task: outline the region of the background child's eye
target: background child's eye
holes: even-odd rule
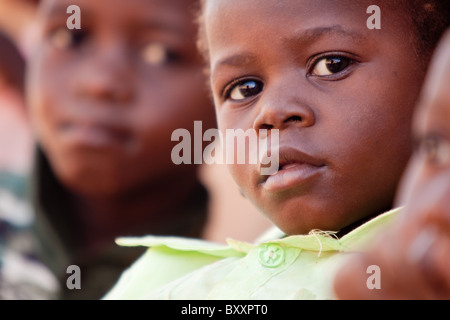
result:
[[[321,59],[315,63],[313,70],[311,74],[315,76],[327,76],[339,73],[346,69],[352,62],[352,60],[348,58],[340,56],[335,56],[331,57],[326,57]]]
[[[156,43],[150,43],[144,47],[142,51],[142,59],[143,59],[145,63],[152,65],[161,65],[165,63],[167,59],[168,54],[167,53],[167,49],[162,44]]]
[[[180,62],[182,59],[180,55],[168,49],[164,44],[158,43],[150,43],[143,47],[141,52],[141,56],[144,62],[150,65],[155,66],[160,66],[169,63],[173,63]]]
[[[242,80],[230,88],[230,89],[226,95],[226,97],[231,99],[237,101],[243,100],[250,97],[258,95],[263,89],[263,85],[260,81],[252,80]]]
[[[450,165],[450,142],[446,140],[439,137],[432,136],[428,136],[423,139],[420,143],[419,147],[419,151],[424,154],[427,160],[434,165],[443,166]]]
[[[49,40],[52,45],[58,49],[65,49],[74,48],[79,46],[86,40],[87,34],[80,30],[70,30],[65,27],[61,27],[51,32],[49,36]]]

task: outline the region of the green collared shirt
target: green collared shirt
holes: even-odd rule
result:
[[[377,217],[366,223],[339,239],[334,237],[334,233],[315,231],[308,235],[294,236],[286,236],[279,232],[259,242],[252,244],[228,239],[228,245],[220,245],[198,240],[168,237],[118,238],[117,243],[123,246],[140,246],[149,247],[146,253],[131,266],[122,276],[114,288],[103,299],[150,299],[201,300],[210,299],[217,300],[236,299],[240,300],[255,299],[267,300],[286,299],[335,299],[332,283],[335,273],[347,257],[347,253],[358,251],[364,248],[380,227],[384,227],[400,209],[396,209]]]

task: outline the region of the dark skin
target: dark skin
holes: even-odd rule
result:
[[[39,141],[57,177],[72,195],[85,230],[83,241],[92,246],[112,241],[115,237],[133,232],[149,232],[138,228],[143,222],[174,219],[188,199],[192,189],[198,185],[196,166],[174,166],[170,157],[174,144],[171,140],[172,131],[179,128],[192,129],[194,120],[202,120],[205,129],[215,126],[214,111],[205,88],[202,61],[195,47],[196,29],[190,9],[195,1],[173,0],[143,0],[57,1],[47,0],[42,4],[39,16],[40,42],[30,61],[27,88],[33,123]],[[69,5],[79,5],[82,13],[82,30],[69,31],[66,26],[67,15],[66,10]]]
[[[417,149],[412,158],[400,187],[397,203],[406,206],[398,220],[390,229],[381,234],[373,246],[366,252],[353,257],[337,275],[335,285],[337,296],[342,299],[450,299],[450,273],[448,268],[450,261],[450,98],[448,87],[450,79],[450,33],[438,51],[428,77],[414,122],[413,128]],[[378,265],[380,269],[381,290],[369,290],[366,285],[367,276],[366,270],[369,265]]]
[[[374,1],[349,1],[311,0],[295,1],[218,0],[207,1],[205,9],[205,29],[210,61],[211,83],[220,129],[280,129],[280,172],[268,178],[260,176],[258,165],[230,165],[231,172],[244,194],[287,234],[304,234],[313,229],[347,232],[367,219],[392,208],[396,188],[411,152],[410,126],[415,101],[424,76],[423,64],[415,55],[415,43],[405,36],[411,28],[399,13],[386,2],[377,3],[383,14],[382,30],[369,30],[366,26],[366,10]]]

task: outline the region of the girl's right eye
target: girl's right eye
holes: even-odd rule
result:
[[[241,101],[255,96],[262,92],[264,87],[261,81],[246,79],[248,80],[242,80],[230,86],[230,88],[226,91],[225,98],[230,99],[234,101]]]
[[[87,37],[87,33],[82,31],[76,30],[68,30],[67,27],[62,27],[56,29],[49,33],[48,39],[51,44],[56,48],[62,50],[71,48],[75,48],[79,46],[84,42]]]

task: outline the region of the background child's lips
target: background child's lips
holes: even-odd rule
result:
[[[122,127],[104,123],[86,122],[87,123],[79,122],[66,122],[58,127],[59,133],[65,142],[74,146],[88,147],[93,148],[117,148],[128,143],[131,138],[131,132]]]

